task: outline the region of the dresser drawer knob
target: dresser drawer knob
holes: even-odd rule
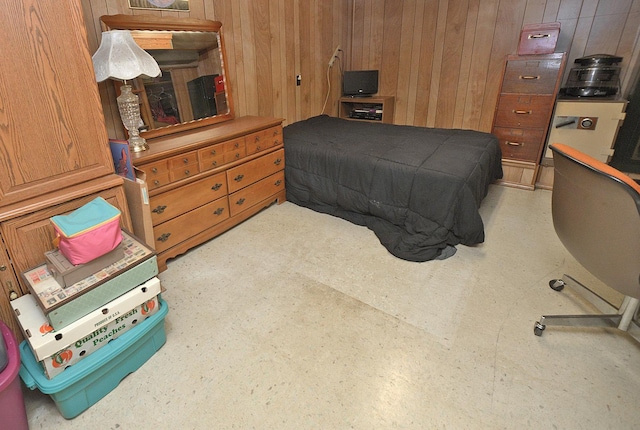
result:
[[[524,146],[524,142],[520,142],[506,141],[505,144],[511,146]]]
[[[188,164],[189,162],[189,158],[184,158],[183,160],[184,164]]]
[[[1,265],[0,267],[0,271],[5,271],[7,268],[7,266],[5,265]]]
[[[282,181],[281,180],[277,180],[274,185],[276,186],[280,186]]]
[[[260,136],[256,136],[255,138],[255,142],[259,142],[260,140]]]
[[[160,181],[158,180],[154,180],[153,182],[155,186],[158,186],[160,183]]]
[[[540,76],[526,75],[523,75],[519,76],[519,79],[526,80],[536,80],[540,79]]]
[[[239,148],[239,146],[240,146],[238,142],[237,141],[234,145],[235,148]]]
[[[151,211],[158,214],[162,214],[167,207],[166,205],[160,205]]]
[[[281,143],[278,139],[274,139],[274,146],[276,146],[280,144]]]
[[[217,166],[217,161],[213,161],[212,164],[212,166]]]
[[[280,134],[279,130],[277,129],[273,131],[273,136],[276,136]]]
[[[528,115],[532,114],[532,111],[530,110],[513,110],[513,114],[514,113],[517,115]]]
[[[216,150],[211,150],[210,154],[215,156],[216,154]]]
[[[262,150],[261,146],[258,145],[256,148],[256,151],[261,151]]]
[[[240,198],[236,203],[237,205],[241,205],[245,202],[245,198]]]
[[[214,191],[218,191],[222,186],[222,184],[218,183],[215,184],[215,185],[210,188]]]
[[[279,158],[275,160],[274,163],[276,165],[280,165],[282,161],[283,160]]]
[[[234,179],[236,182],[240,182],[244,177],[244,175],[243,174],[239,174],[239,175],[234,178]]]
[[[241,155],[239,154],[241,153],[236,153],[235,156],[236,159],[239,159]]]
[[[188,169],[184,171],[184,173],[186,176],[190,175],[190,169],[189,171]]]
[[[164,233],[159,237],[157,239],[158,241],[163,242],[167,241],[171,235],[171,233]]]
[[[224,212],[224,208],[217,208],[213,213],[215,214],[213,215],[218,215],[218,216],[222,214]]]
[[[151,169],[152,173],[156,174],[158,173],[158,169],[154,167],[154,168]]]

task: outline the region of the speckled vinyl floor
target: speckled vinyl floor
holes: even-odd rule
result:
[[[108,395],[72,421],[63,419],[48,395],[26,390],[25,398],[31,429],[572,429],[633,429],[640,424],[640,346],[616,330],[547,328],[542,337],[533,336],[533,323],[544,313],[571,313],[589,310],[568,291],[559,293],[548,288],[548,280],[568,272],[587,284],[598,284],[565,251],[553,231],[550,210],[551,192],[540,190],[534,192],[494,186],[480,208],[485,222],[486,243],[475,247],[459,246],[456,255],[443,261],[412,263],[390,256],[368,229],[288,203],[273,206],[221,236],[170,262],[168,270],[160,275],[169,312],[165,320],[167,342],[153,357]],[[600,287],[614,301],[620,298]]]

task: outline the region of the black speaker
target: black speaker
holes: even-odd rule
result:
[[[201,76],[187,83],[194,119],[204,118],[216,115],[217,111],[215,99],[215,84],[214,79],[218,74]]]

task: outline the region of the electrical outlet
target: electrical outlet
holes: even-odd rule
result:
[[[299,74],[297,75],[296,76],[296,86],[300,86],[301,84],[301,75]]]
[[[335,50],[332,56],[329,61],[328,66],[331,67],[332,67],[336,58],[338,58],[337,56],[339,51],[341,51],[340,45],[338,45]]]

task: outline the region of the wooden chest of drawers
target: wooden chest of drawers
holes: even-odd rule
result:
[[[540,161],[566,61],[566,56],[563,52],[545,55],[508,56],[505,65],[501,88],[496,108],[492,132],[498,137],[501,145],[504,177],[499,183],[527,189],[534,189]]]
[[[161,138],[149,140],[150,150],[133,155],[135,166],[146,173],[149,190],[154,239],[160,270],[166,269],[166,261],[231,228],[276,201],[282,203],[285,199],[284,167],[285,163],[282,136],[282,119],[258,117],[242,117],[225,123]]]

